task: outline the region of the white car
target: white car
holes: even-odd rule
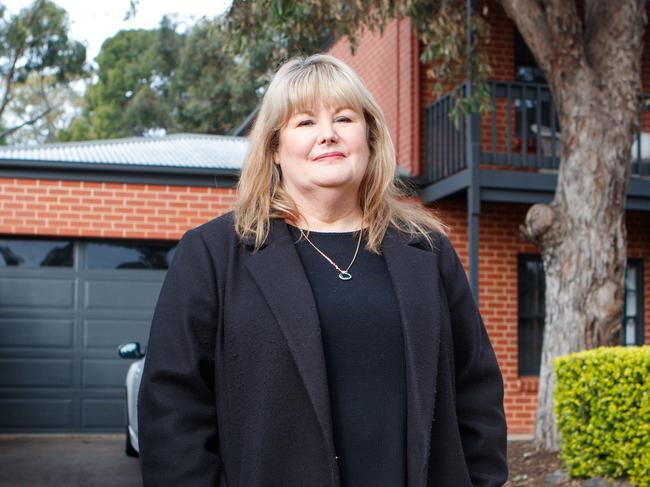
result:
[[[130,365],[126,377],[126,442],[125,451],[128,456],[139,457],[138,430],[138,418],[137,403],[138,395],[145,359],[138,342],[130,342],[118,346],[118,352],[119,356],[125,359],[136,359],[136,361]]]

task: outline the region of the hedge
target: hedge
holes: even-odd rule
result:
[[[555,413],[561,439],[560,455],[572,477],[601,477],[615,478],[628,477],[634,486],[650,486],[650,346],[638,347],[621,347],[601,348],[556,358],[553,363],[557,379],[554,397]]]

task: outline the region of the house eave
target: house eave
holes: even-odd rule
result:
[[[479,175],[480,199],[487,202],[522,203],[526,204],[547,203],[552,201],[557,184],[557,173],[553,171],[538,173],[481,169]],[[466,191],[470,183],[469,170],[466,169],[446,178],[431,184],[422,185],[420,193],[422,201],[425,205],[450,197],[455,194]],[[633,176],[629,180],[626,206],[626,210],[650,211],[650,179]]]
[[[144,184],[175,185],[183,186],[236,187],[240,169],[231,168],[177,167],[162,166],[106,163],[87,163],[29,160],[0,160],[0,177],[10,178],[64,180]]]

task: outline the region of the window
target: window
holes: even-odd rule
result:
[[[73,267],[73,242],[64,240],[32,240],[10,239],[0,239],[0,267],[15,267],[28,268],[51,267]]]
[[[159,245],[131,243],[91,242],[87,244],[87,268],[92,269],[156,269],[163,270],[168,269],[175,251],[175,245],[165,244]]]
[[[515,76],[517,81],[541,83],[545,84],[546,82],[543,72],[539,67],[534,56],[528,47],[519,31],[515,28],[515,67],[516,71]]]
[[[519,256],[518,271],[518,348],[519,376],[538,375],[540,366],[545,313],[545,281],[542,261],[540,255],[527,255],[523,254]],[[643,261],[639,259],[630,259],[626,270],[624,304],[624,316],[621,332],[621,343],[625,345],[640,345],[644,344],[643,299],[644,295],[643,286]]]
[[[621,340],[622,344],[627,346],[640,345],[644,344],[644,324],[643,319],[644,315],[643,302],[643,261],[640,259],[629,259],[625,279],[624,316],[623,325],[621,331]]]
[[[543,264],[540,255],[520,255],[518,265],[518,349],[519,375],[538,375],[540,367],[543,334],[545,315],[545,282]]]

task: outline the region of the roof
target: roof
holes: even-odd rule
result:
[[[213,169],[240,170],[248,145],[246,137],[196,134],[173,134],[156,137],[139,137],[78,142],[54,143],[34,146],[0,147],[0,163],[8,161],[15,162],[33,162],[59,164],[111,165],[139,167]]]

